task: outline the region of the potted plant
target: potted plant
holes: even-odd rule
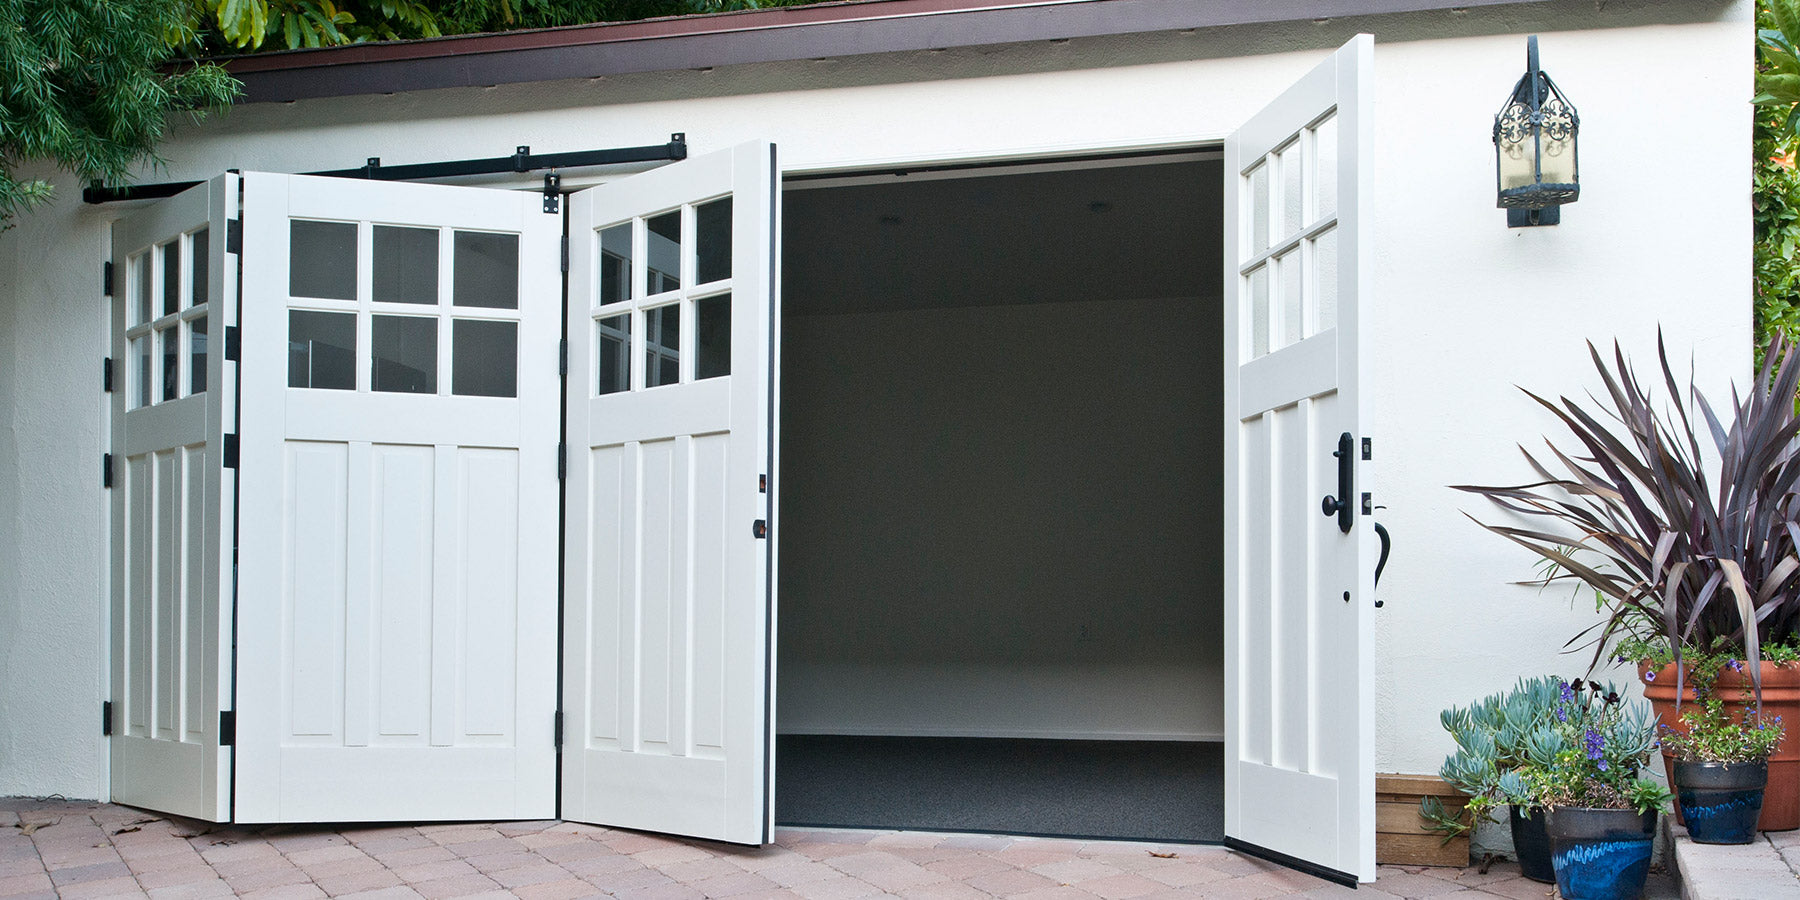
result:
[[[1768,776],[1768,758],[1783,741],[1782,719],[1740,706],[1729,711],[1707,669],[1698,670],[1694,687],[1698,700],[1680,714],[1680,727],[1662,725],[1661,741],[1665,755],[1673,760],[1671,779],[1690,837],[1698,843],[1746,844],[1754,840]],[[1726,668],[1742,668],[1734,660]]]
[[[1718,412],[1691,382],[1680,389],[1659,336],[1660,380],[1670,395],[1656,402],[1616,345],[1611,362],[1589,345],[1604,388],[1591,406],[1529,395],[1563,422],[1580,448],[1569,453],[1551,445],[1554,468],[1525,453],[1539,480],[1518,486],[1459,486],[1526,520],[1525,525],[1483,523],[1485,527],[1537,553],[1553,567],[1539,585],[1573,579],[1593,591],[1604,619],[1573,642],[1591,637],[1594,668],[1611,655],[1639,661],[1646,692],[1672,728],[1698,667],[1713,665],[1707,654],[1726,648],[1742,670],[1720,675],[1722,685],[1738,676],[1749,689],[1751,703],[1790,720],[1800,712],[1800,668],[1764,662],[1764,653],[1793,646],[1800,623],[1800,441],[1795,399],[1800,382],[1800,352],[1779,340],[1768,348],[1753,387]],[[1800,741],[1771,756],[1769,789],[1759,827],[1768,830],[1800,828]],[[1701,449],[1702,431],[1712,446],[1711,463]]]
[[[1554,880],[1543,810],[1535,806],[1519,773],[1531,761],[1532,747],[1551,747],[1556,739],[1557,712],[1562,705],[1565,682],[1553,675],[1527,679],[1521,678],[1512,690],[1483,698],[1466,708],[1453,707],[1440,713],[1440,721],[1456,742],[1457,750],[1445,759],[1439,773],[1443,780],[1470,798],[1461,815],[1451,815],[1435,797],[1421,800],[1420,817],[1447,840],[1469,832],[1482,820],[1492,821],[1495,810],[1506,809],[1517,860],[1525,877],[1548,884]]]
[[[1642,772],[1657,744],[1654,718],[1647,705],[1627,703],[1613,687],[1577,681],[1565,686],[1551,738],[1533,745],[1530,761],[1518,772],[1532,801],[1546,810],[1546,826],[1558,891],[1565,900],[1633,900],[1641,895],[1649,871],[1657,816],[1671,798],[1667,790]]]

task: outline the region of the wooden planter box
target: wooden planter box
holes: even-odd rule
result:
[[[1468,798],[1435,775],[1377,775],[1376,795],[1377,827],[1377,862],[1383,864],[1467,867],[1470,860],[1469,838],[1465,834],[1443,844],[1441,834],[1428,831],[1419,814],[1421,798],[1428,796],[1436,796],[1450,813],[1459,813],[1466,805]]]

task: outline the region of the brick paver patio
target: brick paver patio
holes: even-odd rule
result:
[[[213,826],[106,803],[0,799],[0,897],[304,898],[334,896],[377,898],[519,897],[530,898],[618,897],[627,900],[694,900],[711,897],[846,900],[895,896],[917,900],[1161,900],[1355,897],[1364,900],[1411,898],[1545,900],[1550,887],[1524,879],[1511,863],[1496,863],[1487,874],[1457,869],[1382,867],[1378,884],[1354,891],[1216,847],[907,832],[781,830],[776,845],[756,849],[554,821],[384,826]]]

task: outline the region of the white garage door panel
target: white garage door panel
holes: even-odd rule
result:
[[[1226,844],[1348,882],[1374,879],[1373,625],[1374,541],[1364,502],[1376,503],[1361,449],[1368,419],[1364,369],[1370,253],[1368,234],[1370,36],[1355,38],[1281,95],[1226,142],[1225,422]],[[1339,486],[1337,452],[1346,433],[1355,486]],[[1328,494],[1354,511],[1348,530],[1320,504]]]
[[[221,445],[235,397],[235,382],[214,340],[235,322],[235,278],[226,279],[225,210],[235,207],[235,180],[221,177],[124,216],[113,228],[113,315],[111,632],[112,679],[111,800],[216,822],[228,818],[230,749],[220,746],[219,715],[229,700],[231,472],[224,468]]]
[[[746,843],[770,839],[772,547],[753,527],[772,518],[773,386],[774,148],[751,143],[603,185],[570,197],[568,495],[564,684],[571,740],[564,750],[563,814],[568,819]]]
[[[558,371],[561,218],[545,214],[535,193],[384,183],[246,174],[245,249],[255,275],[246,275],[244,477],[246,507],[266,511],[243,525],[237,819],[244,822],[534,818],[554,815]],[[307,261],[301,239],[316,222],[333,230],[332,256]],[[468,322],[503,335],[498,344],[460,344]],[[502,381],[467,382],[462,376],[492,370]]]

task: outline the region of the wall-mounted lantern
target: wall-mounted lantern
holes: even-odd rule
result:
[[[1536,35],[1528,37],[1526,74],[1519,80],[1505,106],[1495,117],[1493,139],[1496,146],[1498,207],[1507,209],[1509,227],[1559,224],[1560,206],[1579,199],[1577,148],[1579,117],[1574,107],[1566,100],[1549,76],[1540,70]]]

